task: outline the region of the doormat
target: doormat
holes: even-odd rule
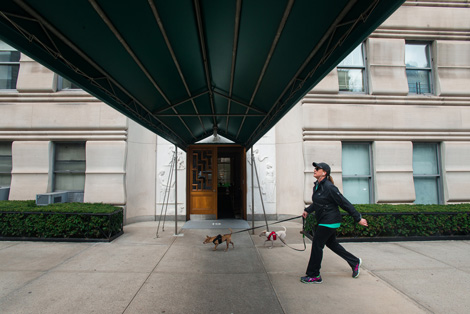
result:
[[[250,227],[247,221],[239,219],[222,219],[218,220],[192,220],[188,221],[183,225],[182,229],[225,229],[229,228],[234,229],[246,229]]]

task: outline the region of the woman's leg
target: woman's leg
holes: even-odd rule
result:
[[[316,277],[320,275],[320,271],[323,254],[323,249],[330,237],[335,235],[336,230],[334,229],[321,226],[318,226],[315,232],[312,244],[310,259],[308,265],[306,273],[308,277]]]
[[[359,258],[358,258],[349,252],[342,246],[339,243],[336,238],[336,229],[331,229],[335,231],[334,232],[332,236],[328,238],[325,245],[335,253],[341,257],[349,264],[351,268],[354,268],[359,262]]]

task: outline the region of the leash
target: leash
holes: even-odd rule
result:
[[[241,230],[236,232],[233,232],[233,234],[239,233],[256,229],[265,227],[266,225],[260,225],[262,226],[254,227],[250,228]],[[295,217],[286,219],[269,224],[268,225],[272,225],[280,223],[287,221],[293,220],[301,217],[303,216],[297,216]]]
[[[280,236],[279,238],[283,244],[290,248],[297,251],[305,251],[306,249],[305,236],[303,232],[305,227],[305,220],[303,217],[302,222],[302,235],[304,248],[303,249],[299,249],[289,246]],[[290,218],[275,222],[268,225],[272,225],[280,223],[291,220],[297,219],[303,216],[295,216],[297,217]],[[265,225],[261,225],[261,226],[250,228],[238,231],[233,233],[234,234],[252,230],[260,228],[265,227]]]

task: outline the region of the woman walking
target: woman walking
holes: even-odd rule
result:
[[[331,169],[329,165],[323,162],[317,163],[313,162],[314,170],[314,176],[317,180],[314,185],[312,197],[312,204],[305,209],[302,216],[305,218],[314,211],[318,225],[313,239],[310,258],[305,276],[300,279],[303,283],[309,284],[312,283],[317,284],[322,282],[320,271],[323,254],[323,249],[325,245],[342,258],[348,263],[352,270],[352,277],[356,279],[359,275],[362,260],[347,251],[338,242],[336,238],[336,229],[340,227],[341,221],[341,215],[338,206],[347,211],[353,218],[358,223],[363,226],[368,226],[366,218],[364,220],[354,207],[339,191],[330,175]]]

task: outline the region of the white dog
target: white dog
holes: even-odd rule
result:
[[[265,245],[267,241],[271,241],[271,245],[270,248],[273,248],[274,242],[275,241],[279,238],[283,243],[286,236],[286,229],[283,225],[284,231],[277,231],[267,232],[266,230],[262,232],[259,236],[260,237],[266,237],[264,244]]]

